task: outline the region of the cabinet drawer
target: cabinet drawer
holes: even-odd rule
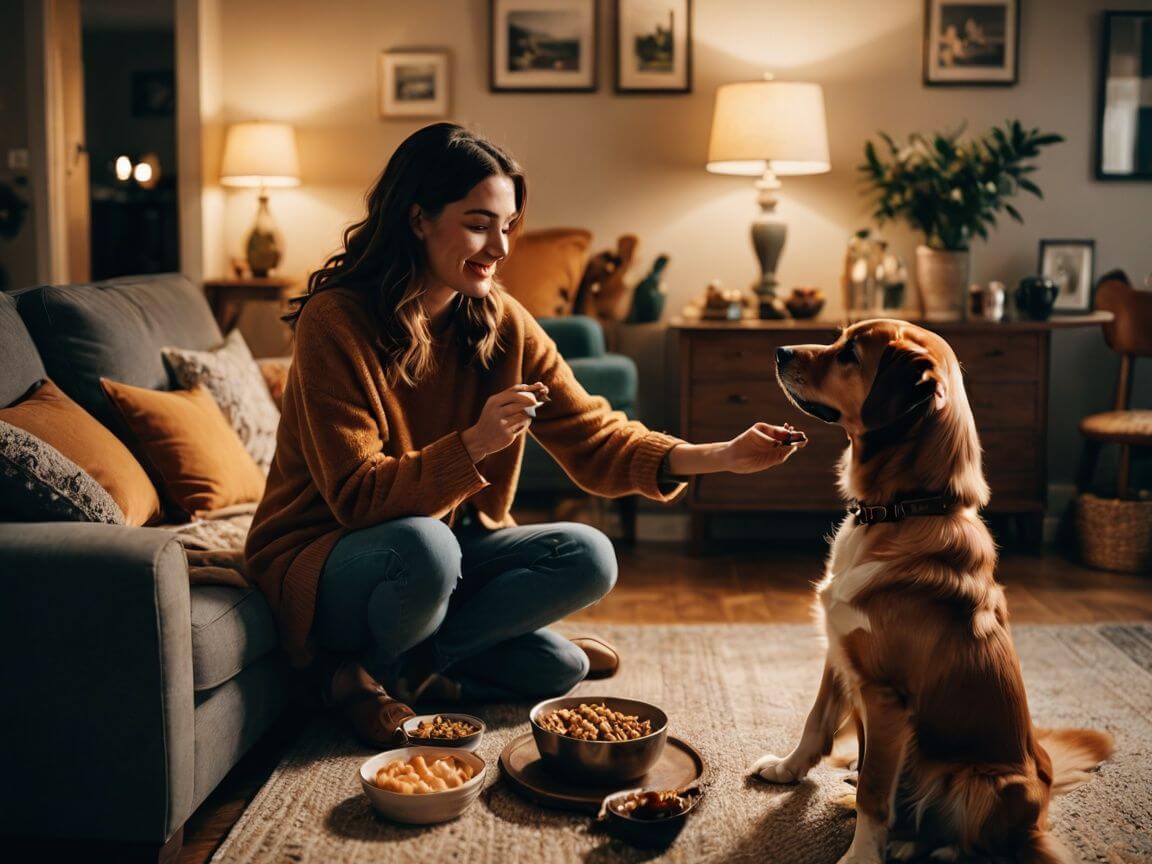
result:
[[[1036,430],[1016,430],[994,429],[980,433],[984,472],[992,491],[991,509],[995,510],[999,504],[1009,500],[1043,500],[1042,480],[1045,467],[1042,462],[1045,457],[1040,447],[1041,437]]]
[[[836,331],[771,331],[751,333],[722,333],[698,332],[690,334],[691,376],[695,380],[720,379],[775,379],[775,351],[777,347],[801,343],[828,343],[836,339]]]
[[[778,424],[786,421],[795,423],[800,413],[789,402],[775,380],[734,380],[695,381],[690,383],[689,408],[689,424],[694,427],[712,424],[734,429],[745,428],[755,422],[762,421]]]
[[[964,383],[974,415],[978,430],[1001,428],[1036,428],[1040,410],[1039,383],[1034,381],[1027,382],[977,380]]]
[[[966,380],[1000,382],[1006,381],[1039,380],[1042,357],[1042,335],[1017,331],[1010,333],[965,333],[949,332],[946,337],[953,348],[964,369]]]

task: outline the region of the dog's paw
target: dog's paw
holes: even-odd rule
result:
[[[796,783],[806,775],[807,771],[795,768],[790,759],[779,757],[773,754],[765,754],[756,761],[751,768],[749,773],[769,783],[785,784]]]

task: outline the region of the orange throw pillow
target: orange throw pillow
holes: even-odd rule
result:
[[[101,386],[136,439],[142,459],[152,470],[167,496],[180,509],[193,516],[232,505],[259,501],[266,479],[206,389],[199,386],[191,390],[157,391],[116,382],[102,377]]]
[[[571,315],[586,264],[587,253],[592,237],[589,231],[581,229],[559,228],[526,232],[520,237],[506,260],[501,265],[497,274],[499,283],[536,318]]]
[[[160,516],[161,507],[157,492],[144,470],[127,448],[104,426],[64,393],[51,380],[45,380],[31,395],[13,406],[0,410],[0,419],[28,432],[56,449],[79,466],[108,491],[124,514],[126,525],[140,526],[156,520]]]

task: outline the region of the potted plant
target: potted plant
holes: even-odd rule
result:
[[[1061,135],[1025,129],[1014,119],[975,138],[961,139],[962,130],[928,135],[913,133],[902,147],[887,134],[880,133],[888,152],[882,156],[870,139],[865,145],[865,162],[859,167],[875,200],[873,216],[882,224],[901,217],[924,236],[924,243],[916,249],[916,274],[924,317],[930,319],[962,317],[966,304],[971,240],[975,237],[987,239],[989,229],[997,226],[996,214],[1003,211],[1020,223],[1023,217],[1008,200],[1022,190],[1042,198],[1041,189],[1026,176],[1037,169],[1033,161],[1042,148],[1065,140]]]

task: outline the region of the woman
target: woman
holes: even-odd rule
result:
[[[325,656],[325,696],[345,711],[361,739],[386,746],[411,710],[402,702],[430,696],[487,700],[537,698],[566,692],[593,669],[610,675],[616,659],[602,643],[574,643],[547,629],[547,625],[600,599],[615,584],[616,564],[611,544],[600,531],[575,523],[517,527],[510,517],[525,433],[530,431],[580,485],[604,496],[639,494],[667,502],[683,489],[682,476],[725,470],[748,473],[774,466],[790,456],[789,429],[757,424],[732,441],[695,445],[644,428],[585,392],[546,334],[521,306],[494,286],[493,278],[523,220],[527,194],[524,174],[506,152],[458,126],[442,123],[426,127],[402,142],[369,195],[367,217],[344,231],[345,248],[310,277],[308,293],[294,312],[295,353],[285,392],[275,460],[247,542],[248,568],[278,617],[283,643],[298,665]]]

